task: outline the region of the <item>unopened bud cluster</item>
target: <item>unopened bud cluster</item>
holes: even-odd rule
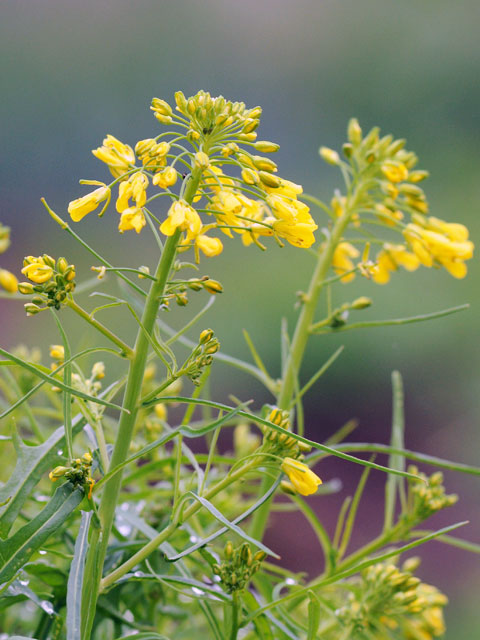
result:
[[[58,310],[75,288],[75,266],[62,257],[56,260],[47,254],[38,257],[30,256],[24,257],[22,272],[31,282],[19,282],[18,287],[19,292],[25,295],[33,295],[31,302],[25,304],[26,315],[34,315],[45,308],[52,307]]]
[[[421,582],[413,573],[419,563],[418,559],[406,560],[401,569],[393,564],[378,563],[370,567],[363,572],[360,579],[355,581],[355,587],[348,597],[347,604],[336,611],[336,615],[343,625],[350,627],[352,635],[366,633],[369,638],[379,640],[390,636],[387,630],[397,629],[402,631],[401,637],[429,639],[441,635],[445,629],[443,619],[443,608],[447,603],[447,598],[433,586]]]
[[[417,467],[411,465],[408,469],[409,472],[421,478],[424,482],[408,480],[407,512],[402,515],[403,519],[408,526],[413,526],[419,522],[423,521],[439,511],[455,504],[458,500],[458,496],[455,494],[446,495],[443,483],[443,474],[440,472],[436,472],[429,477],[425,474],[420,472]]]
[[[168,307],[170,300],[175,300],[178,306],[185,306],[189,303],[188,295],[188,291],[192,291],[197,292],[203,290],[213,295],[223,293],[223,287],[221,283],[206,275],[199,278],[193,278],[183,281],[174,281],[169,284],[166,289],[166,292],[162,299],[162,303],[167,307]]]
[[[263,449],[267,452],[277,455],[280,457],[301,458],[303,453],[309,452],[311,447],[284,433],[281,433],[264,425],[260,425],[264,435],[263,442]],[[286,430],[290,430],[290,413],[273,406],[266,417],[266,420]]]
[[[222,586],[228,593],[244,589],[252,577],[260,568],[262,562],[267,554],[263,551],[252,552],[249,544],[245,542],[235,549],[231,541],[226,544],[224,551],[224,563],[213,565],[213,572],[220,577]]]
[[[73,459],[70,466],[57,466],[49,473],[49,477],[52,482],[56,482],[58,479],[63,477],[73,483],[73,484],[88,487],[88,497],[90,498],[95,483],[91,475],[91,469],[93,460],[92,456],[88,451],[79,458]]]
[[[213,362],[213,356],[220,348],[220,342],[215,338],[213,330],[209,329],[205,329],[200,333],[198,346],[192,352],[186,363],[182,368],[185,375],[190,378],[195,385],[199,384],[199,379],[205,368],[210,366]]]

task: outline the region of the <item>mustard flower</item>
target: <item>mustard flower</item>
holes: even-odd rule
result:
[[[38,284],[42,284],[48,281],[53,275],[53,268],[50,266],[45,264],[42,258],[39,258],[35,261],[31,262],[23,267],[21,271],[27,278],[34,282]]]
[[[0,286],[9,293],[16,293],[18,289],[18,281],[15,275],[8,271],[4,269],[0,269]]]
[[[182,199],[177,201],[172,204],[168,212],[168,217],[160,226],[160,231],[165,235],[170,236],[174,234],[177,229],[184,231],[189,231],[194,237],[200,233],[202,226],[201,220],[197,212],[187,202]]]
[[[302,495],[307,496],[315,493],[319,485],[322,484],[322,480],[306,465],[290,457],[285,457],[281,466],[282,471],[287,474],[296,491]]]
[[[160,188],[165,189],[176,184],[177,178],[177,172],[174,167],[170,166],[161,171],[155,174],[152,180],[153,184],[160,187]]]
[[[357,258],[360,254],[358,250],[351,244],[347,242],[340,242],[336,248],[333,256],[332,265],[336,273],[340,275],[352,270],[355,266],[351,258]],[[355,275],[354,273],[350,273],[341,278],[341,281],[345,283],[349,282],[354,279]]]
[[[122,211],[118,228],[121,234],[122,233],[129,230],[134,230],[139,234],[143,228],[146,224],[145,216],[142,208],[136,207],[130,207]]]
[[[135,162],[135,155],[133,150],[130,146],[123,143],[113,136],[109,134],[103,141],[103,146],[96,149],[92,150],[93,155],[102,161],[107,164],[112,174],[115,178],[119,178],[128,171]]]
[[[76,199],[70,202],[68,208],[68,212],[75,223],[81,220],[89,213],[95,210],[102,201],[107,201],[107,205],[111,194],[110,190],[105,184],[90,193],[82,197]]]
[[[200,234],[195,239],[195,247],[202,251],[203,254],[208,257],[213,257],[219,255],[223,249],[223,245],[220,239],[216,238],[211,238],[204,234]]]
[[[420,265],[420,261],[416,255],[408,251],[404,245],[394,245],[386,243],[382,251],[378,254],[375,266],[370,270],[373,280],[378,284],[385,284],[389,282],[390,278],[390,273],[396,271],[401,266],[410,271],[416,270]]]

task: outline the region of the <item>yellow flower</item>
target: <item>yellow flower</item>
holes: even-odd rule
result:
[[[409,271],[415,271],[420,265],[420,259],[413,253],[408,252],[405,246],[401,245],[393,245],[387,243],[377,257],[376,265],[370,271],[374,281],[378,284],[384,284],[390,281],[390,272],[397,271],[400,265]]]
[[[432,217],[425,221],[425,227],[415,223],[409,223],[404,231],[404,235],[411,248],[423,265],[431,267],[435,262],[445,267],[450,274],[457,278],[464,278],[467,272],[467,268],[464,261],[472,258],[474,246],[472,242],[468,240],[468,230],[463,225],[450,223]]]
[[[138,234],[146,224],[145,215],[144,217],[143,209],[136,207],[129,207],[121,213],[120,221],[118,227],[120,233],[129,230],[135,230]]]
[[[164,235],[171,236],[174,234],[177,229],[190,232],[194,237],[200,233],[202,226],[201,220],[197,212],[187,202],[182,199],[177,201],[172,204],[168,212],[168,218],[160,225],[160,230]]]
[[[195,242],[195,246],[204,253],[205,256],[209,257],[213,257],[219,255],[223,249],[223,245],[220,239],[208,237],[207,235],[201,234],[196,237]]]
[[[382,172],[390,182],[396,183],[404,181],[408,178],[408,169],[404,164],[399,162],[387,161],[381,168]]]
[[[40,284],[47,282],[51,278],[53,274],[53,268],[50,266],[45,264],[41,258],[36,259],[36,261],[30,263],[23,267],[21,271],[28,278],[35,283]]]
[[[106,200],[109,201],[111,192],[109,188],[104,185],[84,196],[70,202],[68,208],[68,212],[74,222],[78,222],[86,215],[96,209],[101,202]]]
[[[110,134],[103,140],[103,146],[91,151],[93,155],[107,164],[113,176],[118,178],[128,171],[135,162],[135,155],[133,150],[130,146],[123,143]]]
[[[310,221],[300,222],[302,221],[296,221],[291,224],[284,220],[277,220],[273,222],[273,231],[279,236],[286,239],[292,245],[302,248],[309,248],[315,241],[315,237],[313,233],[318,227],[308,214]]]
[[[165,189],[175,184],[177,180],[177,172],[174,167],[169,166],[162,171],[155,174],[152,180],[153,184],[160,187],[160,188]]]
[[[8,292],[11,293],[16,293],[18,289],[18,281],[15,275],[8,271],[4,269],[0,269],[0,286]]]
[[[146,190],[149,184],[147,176],[142,173],[136,173],[127,181],[121,182],[119,186],[119,195],[117,199],[116,206],[117,211],[121,213],[130,207],[129,200],[133,197],[137,208],[143,207],[146,201]]]
[[[49,354],[52,359],[63,362],[65,357],[64,347],[61,345],[51,345],[50,348]]]
[[[351,244],[347,242],[340,242],[337,246],[334,253],[332,263],[333,268],[338,275],[353,270],[355,266],[351,259],[356,258],[360,255],[358,250]],[[350,273],[341,278],[341,281],[345,283],[349,282],[354,279],[356,273]]]
[[[290,457],[285,457],[281,466],[282,471],[287,474],[296,491],[302,495],[307,496],[316,492],[319,485],[322,484],[322,480],[306,465]]]

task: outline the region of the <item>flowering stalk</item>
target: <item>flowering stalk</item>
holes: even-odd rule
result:
[[[152,284],[146,301],[142,319],[142,326],[138,331],[134,351],[134,356],[130,364],[124,398],[123,406],[128,412],[123,412],[120,419],[117,436],[110,464],[111,469],[122,463],[127,457],[138,411],[138,402],[148,353],[149,343],[147,336],[152,334],[161,300],[174,260],[181,233],[178,228],[167,240],[155,273],[155,280]],[[84,584],[82,607],[83,637],[88,639],[92,625],[96,608],[96,601],[110,534],[121,487],[122,473],[120,472],[107,484],[102,495],[99,511],[101,529],[94,529],[86,561],[86,573],[88,577]],[[184,199],[189,204],[193,201],[201,176],[201,171],[194,168],[185,190]]]

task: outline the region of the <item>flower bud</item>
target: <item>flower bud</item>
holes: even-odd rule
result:
[[[138,278],[141,279],[145,279],[147,275],[151,274],[150,273],[150,270],[148,266],[143,265],[139,267],[139,271],[142,272],[138,274]],[[146,275],[141,275],[144,274]]]
[[[105,367],[104,363],[99,361],[99,362],[94,363],[91,373],[93,379],[98,380],[103,379],[105,376]]]
[[[27,282],[22,282],[18,283],[18,291],[22,294],[26,295],[30,295],[34,293],[34,288],[32,284]]]
[[[165,101],[157,98],[152,98],[152,104],[151,109],[160,114],[164,116],[172,116],[172,110],[169,104]]]
[[[205,152],[201,151],[195,154],[194,163],[196,168],[203,170],[207,169],[209,166],[209,158],[208,156]]]
[[[372,304],[372,300],[369,298],[365,296],[361,296],[355,300],[351,303],[351,308],[357,310],[361,310],[370,307]]]
[[[241,176],[243,180],[246,184],[251,185],[258,184],[259,180],[259,177],[257,172],[247,168],[242,170],[241,175]]]
[[[199,344],[203,345],[207,343],[214,337],[214,333],[212,329],[204,329],[200,334],[199,340]]]
[[[257,169],[269,172],[277,172],[277,167],[276,163],[269,159],[261,156],[253,156],[252,159],[254,164]]]
[[[56,268],[58,272],[62,274],[65,272],[69,265],[67,261],[64,257],[60,257],[57,261]]]
[[[280,179],[277,177],[267,172],[263,171],[259,171],[259,177],[262,183],[269,187],[274,188],[278,188],[280,185]]]
[[[176,92],[175,93],[175,100],[177,107],[177,108],[180,112],[185,114],[187,111],[187,101],[185,96],[182,91],[178,91]]]
[[[55,482],[58,478],[62,477],[69,471],[69,467],[60,466],[56,466],[49,474],[49,479],[53,482]]]
[[[362,130],[356,118],[352,118],[349,122],[347,132],[348,138],[351,144],[355,146],[359,144],[362,140]]]
[[[209,278],[208,280],[203,283],[203,285],[204,289],[210,293],[215,294],[222,293],[223,291],[223,287],[220,282],[217,281]]]
[[[65,355],[64,347],[61,345],[51,345],[50,348],[49,354],[52,359],[59,361],[64,361]]]
[[[170,124],[172,121],[172,117],[170,116],[164,115],[158,112],[155,112],[154,115],[157,120],[162,124]]]
[[[339,155],[336,151],[324,146],[319,148],[319,153],[323,160],[329,164],[336,166],[340,163],[340,159]]]
[[[245,142],[253,142],[256,140],[257,134],[254,132],[244,134],[244,133],[238,135],[238,139]]]
[[[135,146],[135,154],[140,158],[148,153],[154,147],[156,143],[153,138],[148,138],[150,139],[139,140]]]
[[[15,275],[8,271],[4,269],[0,269],[0,286],[4,289],[9,293],[16,293],[18,289],[18,281]]]
[[[353,151],[353,147],[351,143],[344,143],[342,147],[342,150],[346,158],[349,159],[352,157]]]
[[[245,123],[242,130],[243,133],[247,134],[255,130],[259,125],[259,121],[258,119],[254,119],[248,118],[245,122]]]
[[[225,546],[224,552],[224,556],[226,560],[231,560],[233,556],[234,550],[234,549],[233,545],[231,541],[228,541]]]
[[[262,153],[269,153],[278,151],[280,147],[281,146],[277,144],[272,142],[266,141],[258,141],[254,143],[254,148]]]
[[[154,410],[156,417],[163,421],[165,421],[167,417],[167,409],[165,404],[163,403],[159,403],[155,405]]]
[[[35,304],[31,303],[28,303],[24,305],[24,307],[28,317],[36,314],[41,311],[41,308]]]

